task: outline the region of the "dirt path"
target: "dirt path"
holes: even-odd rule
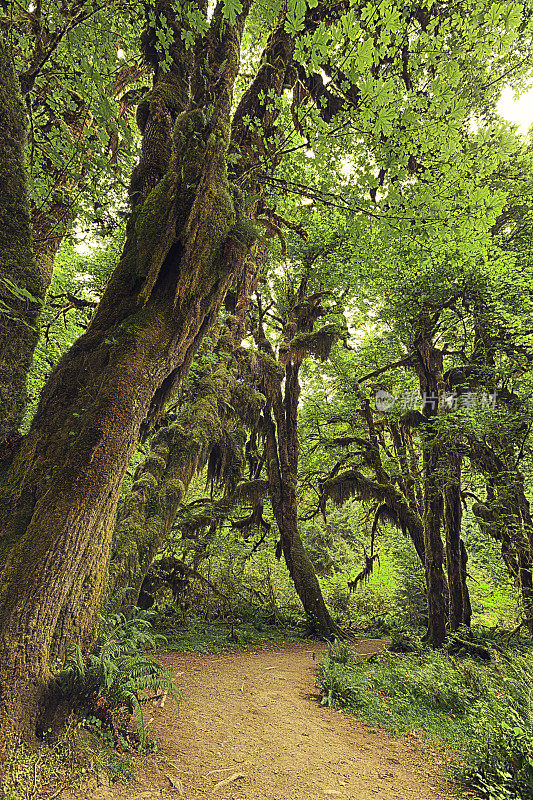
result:
[[[140,771],[140,784],[132,788],[96,788],[88,794],[92,800],[149,800],[170,796],[187,800],[379,800],[446,800],[445,788],[432,774],[423,754],[407,741],[394,739],[383,733],[373,733],[342,713],[320,706],[317,701],[316,668],[322,645],[293,645],[283,650],[239,653],[221,656],[166,653],[162,660],[174,669],[186,699],[179,709],[169,701],[158,701],[146,710],[147,721],[153,718],[149,728],[159,737],[161,753],[144,761]],[[358,651],[375,652],[379,642],[359,642]]]

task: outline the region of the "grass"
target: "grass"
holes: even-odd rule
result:
[[[306,637],[301,626],[290,625],[284,626],[267,624],[261,621],[245,622],[238,620],[233,622],[207,621],[202,618],[190,618],[183,622],[178,622],[174,616],[161,615],[156,623],[157,632],[163,634],[167,640],[166,649],[179,652],[220,653],[231,652],[259,647],[266,648],[304,641]]]
[[[485,643],[492,646],[492,660],[488,663],[465,657],[453,657],[444,651],[433,651],[419,647],[416,652],[405,654],[387,652],[366,661],[357,661],[346,645],[337,643],[331,647],[322,663],[320,680],[324,703],[354,713],[366,724],[383,728],[396,735],[406,734],[420,738],[431,746],[446,746],[454,755],[451,771],[457,782],[475,792],[475,796],[487,800],[533,800],[533,658],[531,646],[509,650],[494,640]]]
[[[99,735],[82,729],[71,719],[64,732],[53,742],[44,741],[37,749],[18,743],[13,746],[8,757],[2,782],[0,786],[0,800],[33,800],[38,797],[42,800],[52,800],[66,789],[80,787],[91,774],[99,781],[104,774],[109,783],[128,783],[136,778],[135,768],[132,759],[109,747]]]

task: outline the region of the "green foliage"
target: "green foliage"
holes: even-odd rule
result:
[[[146,648],[154,648],[166,640],[152,629],[153,612],[135,609],[129,617],[120,613],[104,618],[100,634],[92,651],[84,657],[79,646],[74,645],[66,660],[60,675],[61,691],[84,715],[87,722],[112,732],[109,742],[119,747],[127,743],[128,732],[117,731],[116,722],[118,712],[126,710],[129,714],[135,713],[139,732],[140,748],[146,747],[146,734],[143,717],[142,704],[156,692],[162,690],[168,692],[177,702],[181,695],[170,671],[145,655]]]
[[[418,644],[416,653],[399,655],[388,652],[368,660],[357,660],[344,643],[331,646],[321,665],[320,682],[323,694],[323,704],[342,708],[356,714],[365,722],[380,725],[393,732],[427,736],[431,741],[452,746],[454,752],[453,773],[456,779],[485,800],[523,800],[532,796],[533,786],[533,659],[530,646],[523,655],[519,649],[509,650],[501,638],[488,631],[480,631],[473,639],[492,646],[490,664],[471,658],[454,658],[444,652],[425,649]]]
[[[503,659],[500,665],[500,685],[494,686],[497,702],[480,708],[475,724],[476,737],[472,739],[467,750],[466,764],[457,771],[457,778],[466,785],[473,787],[484,800],[520,800],[533,796],[533,662],[530,654],[526,656],[515,655]]]
[[[102,777],[106,775],[109,782],[126,784],[134,780],[136,776],[135,768],[130,756],[119,753],[116,749],[110,748],[97,732],[84,729],[71,718],[65,728],[57,738],[52,737],[49,731],[44,734],[43,739],[38,748],[31,748],[20,742],[14,743],[9,752],[0,784],[0,800],[49,800],[64,792],[74,792],[91,778],[95,778],[98,783],[102,783]]]
[[[69,724],[60,737],[53,743],[44,742],[36,752],[19,742],[13,744],[9,751],[0,786],[0,800],[29,800],[36,797],[52,797],[62,790],[76,785],[82,778],[81,767],[76,761],[76,744],[73,724]]]
[[[411,543],[401,534],[397,532],[389,534],[395,572],[397,577],[397,583],[394,591],[393,600],[394,604],[402,618],[414,628],[427,624],[427,602],[424,569]]]
[[[276,623],[272,625],[272,615],[266,611],[252,606],[236,610],[234,620],[210,620],[193,614],[184,622],[175,609],[169,608],[160,614],[157,624],[157,629],[163,632],[168,640],[169,647],[178,652],[221,653],[259,648],[266,649],[282,646],[292,642],[301,642],[304,638],[301,625],[293,624],[280,613]]]

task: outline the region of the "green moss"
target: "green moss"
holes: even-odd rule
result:
[[[143,98],[137,107],[136,120],[140,130],[144,133],[144,129],[148,116],[151,103],[159,104],[163,104],[173,115],[177,115],[181,109],[182,105],[180,96],[176,86],[169,82],[160,82],[148,93]]]
[[[139,255],[144,255],[137,264],[135,272],[138,276],[147,274],[147,268],[151,263],[150,257],[153,253],[154,243],[158,243],[166,232],[167,222],[167,215],[161,211],[168,207],[173,179],[171,174],[166,174],[150,192],[137,212],[135,218],[135,235],[138,245]]]
[[[166,459],[157,454],[152,450],[142,465],[143,474],[148,473],[157,478],[161,476],[166,467]]]
[[[310,355],[323,361],[328,358],[332,347],[339,335],[339,330],[336,325],[333,324],[324,326],[315,332],[297,334],[290,343],[290,350],[295,356],[303,357]]]
[[[181,501],[185,493],[185,487],[182,481],[175,479],[177,480],[166,481],[160,493],[160,501],[164,507],[169,508]]]
[[[240,217],[236,224],[227,235],[247,248],[250,249],[258,239],[260,235],[257,227],[251,219],[244,217]]]
[[[158,482],[154,476],[149,473],[145,473],[137,480],[136,480],[132,487],[132,491],[142,493],[146,497],[156,491],[158,486]]]
[[[33,253],[25,155],[26,135],[26,118],[17,80],[14,74],[11,60],[0,36],[0,129],[2,133],[2,146],[0,150],[0,185],[2,189],[0,200],[0,227],[2,234],[0,245],[0,305],[2,321],[0,328],[0,352],[2,356],[0,367],[0,405],[2,409],[0,424],[0,442],[9,433],[19,428],[27,400],[26,378],[38,339],[36,323],[40,310],[40,302],[28,302],[20,292],[27,292],[39,301],[44,298],[48,283],[35,260]]]
[[[159,447],[164,448],[168,451],[169,443],[171,438],[172,432],[170,427],[162,427],[155,433],[151,440],[152,449],[157,452]]]

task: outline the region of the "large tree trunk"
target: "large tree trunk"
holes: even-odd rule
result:
[[[135,602],[143,580],[152,561],[174,523],[178,507],[194,475],[205,466],[211,448],[221,437],[224,421],[220,416],[220,408],[254,403],[253,393],[235,403],[231,395],[235,382],[236,364],[227,369],[221,363],[212,375],[202,380],[195,397],[176,421],[159,431],[152,442],[152,451],[144,464],[138,468],[132,492],[120,503],[113,540],[108,589],[108,594],[119,593],[130,586],[123,600]],[[280,111],[274,103],[265,103],[265,96],[280,96],[284,90],[287,70],[291,64],[296,39],[285,32],[285,13],[282,12],[275,28],[268,38],[257,74],[239,102],[232,121],[230,152],[239,158],[232,168],[232,178],[243,181],[252,197],[258,197],[263,192],[263,179],[252,169],[262,157],[276,158],[277,137],[264,140],[257,132],[256,128],[245,123],[247,117],[260,120],[263,130],[273,130]],[[254,258],[247,259],[232,288],[234,304],[220,337],[219,345],[226,354],[233,353],[240,345],[247,331],[247,316],[251,297],[256,288],[261,267],[267,256],[268,244],[259,244]],[[257,199],[246,212],[253,217],[256,213]]]
[[[261,396],[249,386],[244,387],[235,360],[227,361],[241,344],[245,329],[245,317],[251,293],[256,286],[259,268],[258,259],[249,259],[237,284],[237,299],[235,311],[228,319],[218,338],[217,348],[220,361],[216,366],[188,389],[188,400],[182,411],[167,415],[151,441],[149,455],[136,471],[132,490],[120,501],[113,538],[107,595],[124,594],[120,604],[136,603],[142,583],[154,558],[166,539],[175,521],[179,506],[184,497],[193,478],[204,469],[213,447],[224,440],[226,425],[237,419],[243,427],[253,421],[256,425],[262,407]]]
[[[444,386],[442,375],[443,355],[434,345],[433,338],[435,321],[424,308],[419,315],[413,345],[418,357],[415,367],[419,381],[424,413],[427,420],[422,427],[424,502],[424,536],[425,564],[429,618],[427,639],[435,647],[441,647],[446,637],[446,604],[447,588],[443,570],[444,554],[441,532],[444,505],[443,494],[446,469],[446,456],[442,443],[438,441],[439,432],[436,423],[438,417],[441,393]]]
[[[33,255],[27,178],[24,152],[26,140],[26,118],[18,81],[13,71],[11,58],[0,36],[0,130],[2,134],[2,145],[0,149],[0,393],[0,446],[18,431],[25,410],[27,396],[26,379],[38,338],[37,321],[47,284]]]
[[[425,481],[425,516],[424,523],[425,545],[425,562],[429,619],[427,637],[428,641],[435,647],[441,647],[446,637],[446,586],[443,569],[444,552],[441,534],[441,524],[443,512],[443,500],[441,480],[436,476],[442,465],[441,460],[436,454],[437,446],[432,446],[424,453]]]
[[[296,487],[296,482],[287,480],[287,475],[282,479],[278,445],[280,433],[276,434],[276,425],[268,415],[265,420],[265,435],[266,463],[270,489],[269,490],[273,511],[280,534],[281,549],[290,575],[301,603],[314,629],[322,636],[329,638],[338,634],[339,630],[333,621],[325,604],[314,567],[305,549],[298,530]]]
[[[173,525],[179,505],[196,473],[204,467],[212,447],[223,436],[223,421],[220,417],[220,407],[231,405],[232,377],[222,363],[212,374],[199,382],[196,399],[173,421],[161,428],[152,439],[149,455],[136,472],[132,489],[121,501],[114,533],[109,575],[108,594],[126,592],[121,602],[136,603],[143,580],[154,558]]]
[[[248,249],[235,227],[238,217],[226,175],[225,156],[228,147],[233,86],[238,69],[240,37],[249,4],[245,3],[234,27],[226,23],[217,7],[207,37],[216,44],[208,49],[202,41],[192,76],[195,110],[182,112],[174,127],[172,157],[168,163],[172,122],[188,105],[187,75],[164,72],[165,86],[156,82],[144,127],[143,156],[137,172],[137,194],[123,253],[89,329],[63,358],[47,384],[30,431],[13,458],[0,464],[0,511],[2,522],[0,542],[0,742],[5,746],[9,736],[21,732],[33,733],[50,684],[49,661],[51,653],[62,653],[72,640],[89,643],[102,593],[120,487],[144,421],[157,415],[169,393],[186,373],[194,353],[219,308],[235,269],[240,268]],[[176,49],[185,45],[176,30]],[[209,103],[212,114],[202,113],[203,103]],[[216,81],[216,91],[209,95],[210,80]]]

